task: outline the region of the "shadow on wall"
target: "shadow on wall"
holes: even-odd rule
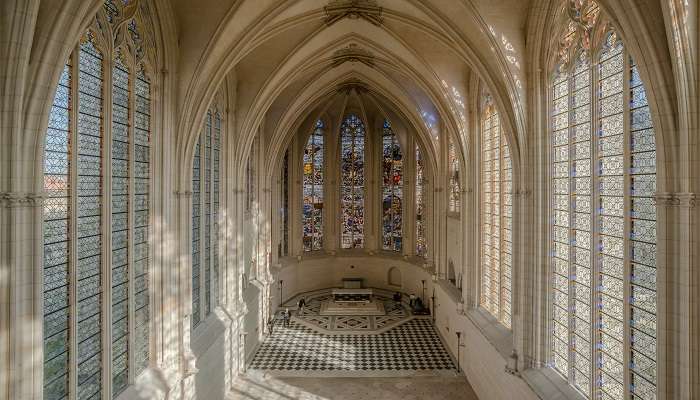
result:
[[[403,286],[402,281],[402,274],[399,268],[397,267],[392,267],[389,269],[388,276],[388,285],[392,286],[401,287]]]

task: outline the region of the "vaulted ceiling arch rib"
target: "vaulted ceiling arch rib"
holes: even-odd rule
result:
[[[184,102],[181,113],[180,130],[186,136],[191,136],[201,122],[201,116],[205,107],[223,78],[246,54],[255,38],[264,37],[268,31],[285,32],[279,26],[295,26],[301,23],[312,25],[325,33],[323,9],[299,9],[298,19],[294,20],[292,15],[283,25],[269,26],[297,2],[281,1],[262,1],[256,3],[255,10],[246,4],[236,4],[227,15],[202,53],[201,62],[191,69],[183,68]],[[513,128],[523,129],[517,122],[518,107],[512,104],[512,100],[518,98],[510,96],[508,76],[502,69],[503,64],[498,61],[499,54],[488,51],[483,41],[493,42],[478,17],[474,15],[475,9],[465,2],[439,1],[429,5],[416,1],[409,2],[412,6],[409,13],[394,9],[399,4],[392,1],[382,2],[384,26],[410,25],[421,30],[426,36],[443,42],[454,49],[463,64],[473,66],[491,88],[495,98],[504,109],[505,123]],[[181,140],[180,154],[187,153],[189,139]],[[322,4],[317,2],[305,2],[310,6]],[[188,79],[189,74],[194,74],[198,78]],[[442,92],[444,96],[449,97],[449,93]],[[478,41],[481,46],[474,46]],[[400,30],[393,33],[401,34]]]

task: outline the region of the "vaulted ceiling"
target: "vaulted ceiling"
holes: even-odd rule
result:
[[[245,135],[260,133],[267,146],[278,156],[283,152],[287,141],[308,117],[343,86],[350,82],[360,83],[397,115],[408,128],[437,153],[440,143],[451,134],[466,148],[469,85],[481,80],[501,103],[512,127],[516,129],[522,108],[522,57],[515,54],[522,49],[528,1],[504,0],[500,2],[439,0],[429,2],[414,0],[374,0],[228,1],[203,0],[196,2],[176,0],[173,5],[178,21],[180,56],[181,125],[190,124],[194,132],[218,88],[227,80],[235,83],[235,110],[237,131]]]

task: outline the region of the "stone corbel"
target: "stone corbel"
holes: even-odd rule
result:
[[[30,193],[8,192],[0,192],[0,203],[3,207],[10,208],[37,207],[42,206],[45,198],[47,197],[45,193]]]
[[[325,22],[328,27],[345,18],[354,19],[354,20],[362,18],[373,24],[378,26],[383,23],[382,12],[382,8],[378,6],[376,0],[333,0],[324,8],[326,15]]]

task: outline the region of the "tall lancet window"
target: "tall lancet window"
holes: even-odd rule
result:
[[[289,254],[289,153],[288,149],[285,153],[282,165],[282,169],[280,177],[281,182],[280,193],[281,200],[280,215],[281,224],[280,225],[280,238],[279,257],[286,256]]]
[[[383,183],[382,198],[382,218],[383,250],[401,252],[402,248],[402,221],[403,199],[403,157],[398,140],[391,127],[390,121],[386,120],[383,127],[382,144],[383,155],[382,174]]]
[[[195,146],[192,170],[192,272],[192,326],[195,327],[210,315],[217,302],[219,240],[218,223],[220,196],[219,180],[220,170],[221,115],[213,110],[208,110],[203,129]]]
[[[324,172],[324,124],[322,120],[318,120],[313,131],[310,136],[304,149],[303,160],[303,203],[302,218],[304,251],[308,252],[322,250],[323,244]]]
[[[343,249],[364,248],[364,187],[365,179],[364,174],[365,164],[365,126],[357,115],[351,114],[343,121],[340,129],[341,137],[341,232],[341,246]]]
[[[127,23],[115,27],[102,11],[97,15],[103,25],[95,23],[81,39],[62,71],[50,111],[44,151],[44,191],[48,194],[43,206],[43,310],[44,368],[43,395],[45,399],[95,399],[118,396],[148,366],[150,325],[149,294],[150,245],[151,129],[151,85],[146,69],[142,38],[136,19],[144,17],[139,9]],[[105,11],[122,12],[122,7],[106,2]],[[119,43],[110,43],[106,38],[122,37]],[[114,35],[121,28],[125,35]]]
[[[572,20],[562,42],[560,64],[552,76],[551,99],[551,175],[552,213],[551,240],[552,298],[553,302],[551,356],[552,366],[586,397],[607,400],[626,398],[656,399],[657,374],[656,271],[656,209],[653,200],[656,190],[656,156],[655,135],[645,89],[636,66],[620,39],[592,0],[567,4]],[[591,38],[601,39],[591,43]]]
[[[448,151],[449,194],[448,192],[449,200],[449,211],[453,213],[459,213],[461,210],[461,194],[460,171],[460,163],[458,159],[455,145],[451,136],[449,140]]]
[[[481,163],[481,192],[480,219],[482,236],[481,241],[481,288],[480,305],[488,311],[505,326],[511,328],[511,305],[512,241],[512,169],[509,149],[502,131],[498,112],[490,99],[487,99],[482,115]]]
[[[417,145],[415,150],[416,156],[416,180],[415,184],[416,232],[416,255],[423,257],[427,256],[426,222],[426,212],[425,195],[424,191],[426,182],[425,177],[425,170],[424,161],[420,150]]]

